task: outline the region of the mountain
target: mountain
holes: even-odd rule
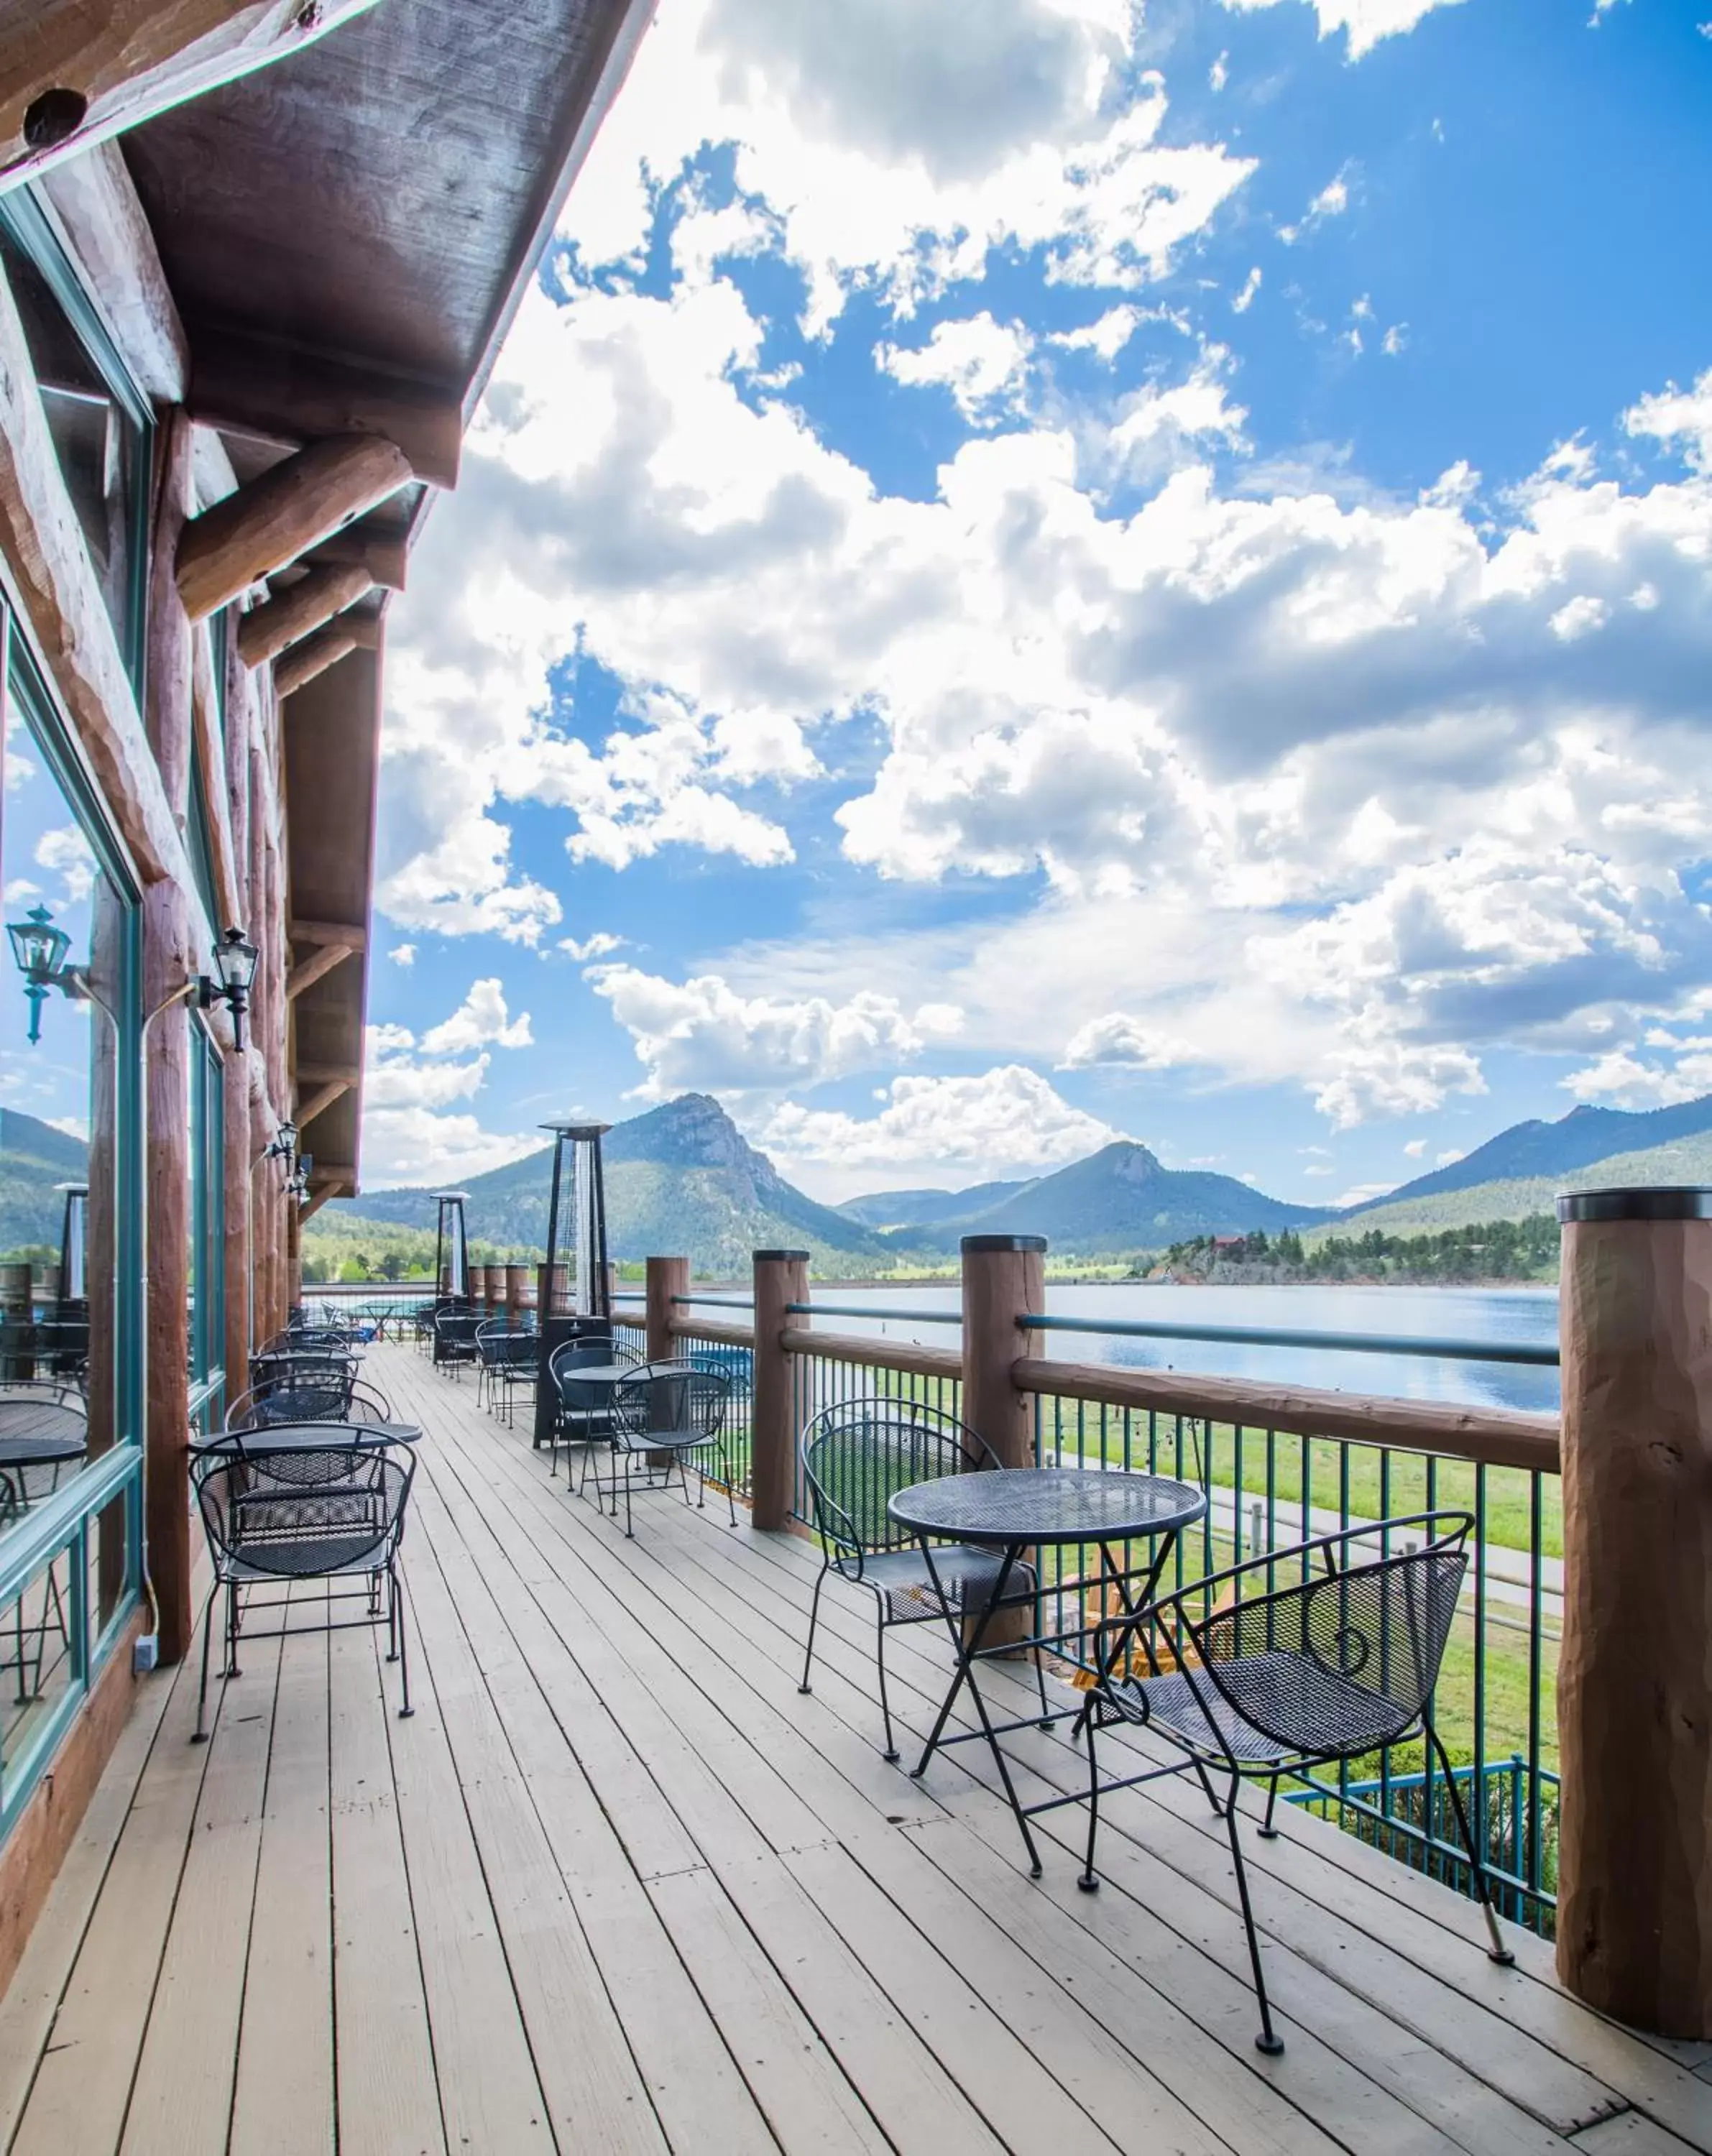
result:
[[[86,1142],[19,1111],[0,1109],[0,1255],[14,1253],[31,1245],[58,1246],[62,1227],[64,1199],[56,1185],[87,1180],[89,1153]]]
[[[1013,1182],[991,1182],[955,1192],[930,1188],[880,1192],[846,1200],[833,1209],[861,1224],[882,1229],[910,1228],[935,1225],[983,1210],[1030,1188],[1031,1179]]]
[[[1601,1182],[1622,1179],[1602,1172],[1612,1159],[1653,1152],[1676,1142],[1712,1133],[1712,1094],[1668,1107],[1633,1112],[1580,1106],[1554,1122],[1531,1119],[1509,1127],[1456,1162],[1414,1179],[1368,1206],[1353,1209],[1351,1216],[1363,1218],[1380,1205],[1389,1210],[1399,1205],[1493,1183],[1543,1181],[1561,1189],[1565,1178],[1600,1165]],[[1651,1181],[1671,1178],[1651,1175],[1636,1179]]]
[[[962,1234],[1036,1234],[1046,1236],[1054,1250],[1085,1255],[1154,1250],[1198,1235],[1242,1234],[1310,1225],[1335,1218],[1329,1209],[1289,1204],[1270,1198],[1236,1178],[1206,1171],[1175,1171],[1164,1168],[1148,1147],[1131,1141],[1118,1141],[1083,1160],[1020,1186],[1011,1185],[997,1202],[934,1224],[929,1233],[935,1245],[953,1249]],[[926,1239],[920,1229],[910,1233],[913,1241]]]
[[[1410,1186],[1345,1218],[1351,1231],[1409,1235],[1553,1212],[1557,1194],[1570,1188],[1609,1188],[1712,1183],[1712,1130],[1635,1152],[1619,1153],[1551,1175],[1494,1179],[1467,1188],[1409,1195]],[[1341,1232],[1341,1221],[1331,1232]]]
[[[856,1260],[856,1270],[871,1269],[887,1247],[870,1229],[808,1198],[782,1178],[766,1157],[750,1147],[725,1111],[709,1096],[691,1093],[614,1127],[603,1144],[609,1249],[614,1259],[634,1260],[663,1252],[687,1255],[699,1277],[734,1277],[747,1272],[754,1247],[807,1247],[823,1270]],[[541,1250],[546,1243],[553,1152],[548,1148],[468,1181],[466,1216],[470,1237],[508,1249]],[[327,1205],[325,1213],[353,1224],[369,1219],[433,1230],[436,1218],[432,1193],[421,1188],[380,1191]]]

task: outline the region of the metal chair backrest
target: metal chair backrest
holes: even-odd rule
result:
[[[338,1421],[347,1418],[357,1389],[354,1377],[317,1370],[265,1382],[254,1387],[232,1403],[226,1417],[227,1430],[252,1429],[285,1422]]]
[[[629,1450],[646,1450],[650,1435],[690,1432],[708,1440],[717,1436],[722,1426],[731,1391],[729,1382],[722,1374],[698,1368],[690,1362],[641,1363],[610,1389],[614,1439]]]
[[[835,1403],[813,1418],[803,1431],[799,1450],[819,1533],[841,1553],[856,1558],[914,1544],[916,1535],[892,1520],[887,1511],[888,1499],[899,1490],[954,1474],[1000,1466],[1000,1460],[985,1440],[948,1412],[907,1399],[867,1397]]]
[[[391,1422],[395,1419],[391,1404],[385,1396],[373,1385],[360,1381],[352,1386],[343,1419],[356,1424],[383,1424]]]
[[[252,1570],[279,1578],[306,1578],[386,1563],[401,1537],[414,1461],[374,1447],[332,1441],[325,1450],[270,1451],[260,1445],[210,1466],[196,1485],[198,1505],[216,1562],[239,1563]]]
[[[548,1370],[562,1407],[580,1411],[606,1406],[606,1387],[602,1384],[576,1384],[576,1373],[582,1369],[609,1369],[616,1363],[636,1363],[636,1356],[614,1341],[567,1341],[548,1355]],[[539,1353],[538,1336],[534,1342]]]
[[[1185,1627],[1200,1662],[1221,1695],[1251,1726],[1298,1756],[1333,1755],[1347,1744],[1370,1749],[1378,1729],[1390,1743],[1416,1724],[1430,1701],[1451,1631],[1468,1560],[1467,1545],[1474,1522],[1467,1513],[1440,1512],[1320,1538],[1216,1576],[1230,1604],[1197,1621],[1185,1614]],[[1300,1568],[1308,1575],[1282,1586],[1272,1585],[1282,1570]],[[1242,1599],[1246,1579],[1269,1581],[1263,1592]]]

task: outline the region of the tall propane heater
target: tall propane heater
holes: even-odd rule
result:
[[[542,1125],[555,1138],[544,1266],[539,1276],[537,1302],[539,1341],[534,1442],[549,1443],[558,1403],[549,1370],[553,1352],[569,1340],[612,1340],[612,1322],[601,1142],[609,1125],[564,1122]]]
[[[435,1270],[436,1296],[438,1302],[465,1303],[469,1300],[469,1265],[465,1209],[467,1194],[460,1191],[434,1194],[438,1209]]]

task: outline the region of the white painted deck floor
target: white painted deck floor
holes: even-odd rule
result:
[[[408,1347],[373,1351],[368,1372],[425,1431],[405,1548],[417,1715],[398,1720],[396,1679],[366,1632],[254,1643],[221,1700],[212,1743],[193,1748],[194,1666],[150,1681],[0,2010],[0,2129],[18,2156],[323,2156],[674,2151],[690,2156],[896,2150],[904,2156],[1078,2156],[1098,2150],[1308,2156],[1339,2148],[1394,2156],[1673,2156],[1712,2149],[1712,2048],[1648,2043],[1589,2013],[1555,1985],[1548,1948],[1522,1938],[1514,1970],[1487,1963],[1472,1907],[1315,1821],[1293,1816],[1252,1866],[1286,2054],[1261,2057],[1227,1849],[1192,1781],[1113,1798],[1103,1830],[1103,1892],[1076,1890],[1080,1807],[1050,1816],[1045,1878],[1027,1878],[1015,1827],[970,1746],[939,1758],[921,1786],[879,1757],[867,1604],[829,1589],[815,1696],[795,1689],[815,1558],[809,1545],[655,1496],[642,1502],[634,1543],[476,1404],[474,1381],[440,1378]],[[919,1738],[948,1678],[945,1640],[925,1626],[892,1635],[897,1702]],[[1031,1731],[1010,1740],[1030,1794],[1080,1776],[1067,1743]]]

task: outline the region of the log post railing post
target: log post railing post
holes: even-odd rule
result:
[[[649,1256],[646,1260],[645,1303],[645,1358],[650,1362],[672,1360],[675,1353],[671,1325],[675,1313],[673,1298],[687,1293],[690,1279],[690,1261],[683,1256]]]
[[[525,1264],[512,1263],[505,1267],[505,1307],[509,1319],[515,1324],[528,1307],[528,1289],[529,1267]]]
[[[1557,1969],[1565,1986],[1601,2012],[1663,2036],[1712,2040],[1712,1189],[1596,1191],[1560,1199],[1564,1621],[1558,1689],[1561,1767]]]
[[[1026,1468],[1035,1465],[1035,1435],[1031,1397],[1018,1389],[1012,1373],[1016,1361],[1035,1353],[1040,1335],[1025,1331],[1018,1321],[1043,1306],[1046,1239],[1036,1235],[969,1235],[961,1240],[963,1378],[961,1419],[991,1446],[1005,1468]],[[1028,1610],[1019,1608],[999,1611],[987,1630],[987,1640],[995,1645],[1024,1637],[1031,1628]]]
[[[809,1301],[808,1251],[769,1249],[753,1252],[753,1353],[752,1489],[752,1518],[756,1529],[784,1530],[791,1517],[795,1476],[796,1431],[792,1360],[780,1342],[781,1332],[799,1321],[788,1315],[787,1305]]]

